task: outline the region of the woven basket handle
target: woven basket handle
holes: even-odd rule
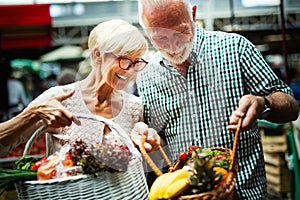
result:
[[[47,128],[47,125],[45,124],[43,125],[36,130],[31,136],[30,138],[26,143],[23,153],[23,157],[27,155],[28,155],[29,152],[35,140],[40,134],[41,133]]]
[[[136,150],[136,149],[133,143],[130,138],[122,127],[112,120],[98,115],[85,114],[81,113],[74,113],[75,116],[79,119],[96,120],[100,122],[102,122],[109,126],[110,128],[115,130],[118,135],[122,138],[122,140],[131,151],[132,152]]]
[[[156,165],[154,162],[147,153],[145,149],[144,143],[145,143],[147,138],[146,137],[145,135],[142,135],[141,141],[139,147],[140,150],[142,155],[148,163],[153,170],[157,176],[159,176],[163,174],[160,170]],[[172,168],[173,165],[172,164],[170,160],[161,146],[160,144],[158,147],[158,148],[166,161],[169,167]]]
[[[239,139],[239,135],[242,123],[243,118],[241,117],[240,116],[238,123],[234,138],[233,148],[230,160],[231,160],[229,170],[231,171],[235,162],[236,162],[236,154],[237,144]]]

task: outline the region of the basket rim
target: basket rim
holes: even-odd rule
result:
[[[76,180],[89,177],[91,176],[87,175],[81,174],[83,175],[77,175],[71,176],[60,178],[51,179],[47,180],[38,180],[26,181],[22,183],[29,184],[46,184],[59,182],[63,182],[72,180]]]

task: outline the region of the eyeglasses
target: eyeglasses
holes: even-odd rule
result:
[[[138,58],[134,61],[133,61],[130,59],[124,56],[118,56],[113,53],[110,54],[113,54],[116,58],[117,56],[117,58],[119,62],[119,67],[124,70],[128,70],[132,65],[134,66],[134,70],[137,72],[143,70],[146,66],[148,63],[148,62],[141,58]]]

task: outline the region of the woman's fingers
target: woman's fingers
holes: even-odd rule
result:
[[[147,152],[148,150],[148,152],[157,150],[160,144],[160,137],[157,133],[153,128],[149,128],[147,127],[149,126],[142,122],[137,122],[139,123],[136,123],[131,133],[131,138],[135,145],[139,146],[141,143],[141,139],[144,135],[146,138],[146,142],[143,144]]]

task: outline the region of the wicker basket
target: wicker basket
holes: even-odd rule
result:
[[[235,161],[232,168],[228,173],[228,175],[226,181],[219,187],[213,190],[197,194],[191,195],[185,195],[178,197],[178,200],[232,200],[237,199],[236,192],[235,193],[236,174],[238,169],[238,165],[237,161]],[[222,152],[227,156],[231,157],[232,153],[232,149],[217,147],[213,147],[212,150],[218,150]]]
[[[128,168],[126,172],[112,173],[104,171],[97,177],[87,175],[69,176],[71,177],[53,179],[40,181],[28,181],[15,183],[15,185],[19,200],[27,200],[50,199],[54,200],[59,199],[83,199],[87,200],[104,199],[135,199],[139,200],[148,199],[149,191],[147,185],[142,163],[142,158],[137,149],[134,149],[132,159],[129,163]],[[110,128],[115,129],[123,137],[128,141],[130,141],[130,139],[119,126],[111,121],[106,121],[107,119],[96,116],[96,118],[110,126]],[[23,155],[26,155],[29,150],[31,145],[36,137],[40,134],[45,127],[40,127],[27,142]]]
[[[83,199],[87,200],[104,199],[135,199],[139,200],[148,198],[148,190],[144,182],[139,182],[138,176],[144,176],[138,162],[132,163],[130,171],[123,173],[117,173],[103,172],[99,177],[95,177],[84,175],[74,176],[43,181],[29,181],[16,183],[15,185],[19,200],[30,200],[49,199],[53,200],[60,199]],[[129,195],[124,193],[123,190],[131,191]],[[136,188],[137,185],[141,186],[140,188]]]
[[[177,200],[234,200],[238,199],[235,188],[236,179],[236,175],[238,170],[238,163],[236,157],[236,150],[237,144],[239,137],[240,128],[242,123],[242,118],[240,118],[238,124],[234,139],[233,150],[228,148],[218,147],[212,147],[211,150],[218,150],[222,152],[231,159],[231,166],[230,164],[228,175],[225,182],[220,186],[210,191],[189,195],[184,195],[176,197]],[[147,138],[143,137],[141,141],[140,149],[142,154],[147,161],[150,167],[153,169],[157,176],[163,175],[162,173],[151,159],[147,154],[145,150],[143,145]],[[176,163],[172,164],[161,147],[158,147],[169,166],[169,171],[177,170]]]

